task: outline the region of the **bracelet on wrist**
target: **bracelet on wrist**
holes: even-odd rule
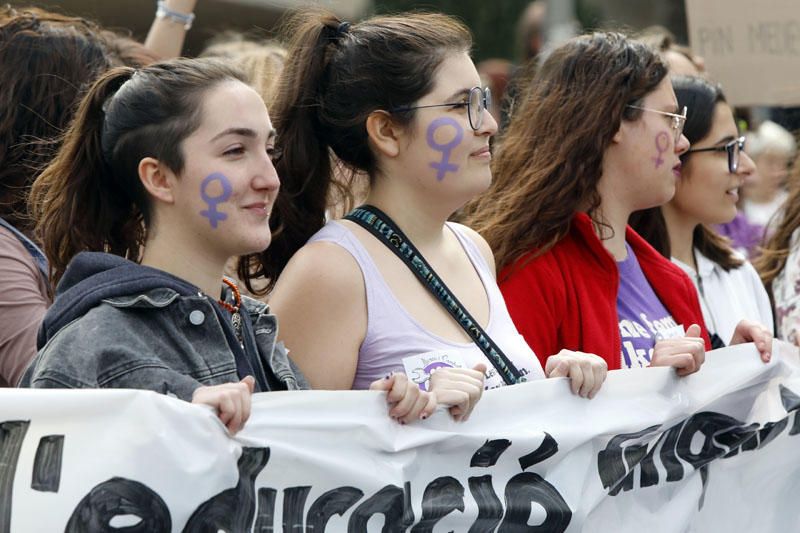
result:
[[[166,19],[178,24],[182,24],[185,31],[191,29],[195,17],[194,13],[185,14],[172,10],[166,6],[166,2],[163,0],[158,0],[157,3],[156,19]]]

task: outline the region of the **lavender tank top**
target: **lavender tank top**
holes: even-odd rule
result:
[[[335,221],[330,221],[308,241],[322,241],[336,243],[351,254],[361,269],[365,285],[368,316],[367,332],[360,349],[353,389],[367,389],[372,381],[382,378],[392,372],[405,372],[403,358],[435,351],[447,352],[469,369],[480,361],[487,365],[486,389],[503,386],[504,382],[483,353],[474,343],[452,342],[429,331],[406,311],[391,291],[370,255],[355,235],[344,225]],[[484,258],[473,241],[456,225],[448,223],[448,227],[456,236],[478,274],[488,295],[489,307],[489,321],[486,332],[497,344],[511,361],[528,380],[544,378],[544,372],[538,359],[514,326],[495,280]]]

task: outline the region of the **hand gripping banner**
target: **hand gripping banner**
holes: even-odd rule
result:
[[[137,391],[0,390],[0,531],[254,532],[581,532],[783,532],[800,530],[800,418],[800,358],[795,347],[777,343],[772,363],[762,364],[752,344],[710,352],[701,372],[683,379],[666,368],[613,371],[594,401],[570,395],[566,379],[544,380],[488,391],[467,423],[454,423],[444,410],[425,421],[403,426],[389,419],[382,393],[312,391],[256,394],[249,424],[232,439],[209,409],[152,393]]]

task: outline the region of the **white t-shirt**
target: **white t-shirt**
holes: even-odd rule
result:
[[[726,272],[720,265],[712,261],[695,249],[698,272],[679,260],[672,258],[672,262],[681,268],[692,280],[698,290],[698,294],[704,318],[709,334],[716,333],[726,345],[730,343],[737,324],[744,319],[757,322],[771,330],[773,325],[773,315],[768,295],[756,271],[750,263],[745,261],[743,265]],[[744,257],[737,253],[737,257],[744,260]]]

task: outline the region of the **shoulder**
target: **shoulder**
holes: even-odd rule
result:
[[[315,241],[307,244],[295,253],[279,277],[275,286],[269,297],[269,304],[275,314],[283,321],[284,315],[290,308],[309,311],[315,309],[321,310],[339,306],[343,302],[351,302],[364,292],[364,279],[361,268],[353,255],[341,245],[326,241]]]
[[[101,304],[63,327],[43,346],[34,360],[27,374],[27,380],[35,386],[36,382],[42,380],[49,381],[71,388],[84,388],[97,387],[97,376],[100,360],[120,339],[127,340],[121,346],[128,346],[130,342],[139,344],[134,333],[140,328],[120,327],[124,324],[111,318],[119,311],[107,304]],[[97,338],[103,331],[113,331],[116,338],[114,343],[105,338]]]
[[[492,273],[496,275],[496,265],[492,249],[486,240],[477,232],[468,226],[454,222],[449,222],[450,227],[473,242],[484,258]]]
[[[359,265],[354,256],[345,248],[336,242],[326,241],[315,241],[305,245],[293,255],[277,282],[276,289],[288,280],[299,280],[316,285],[325,286],[329,285],[337,286],[346,285],[342,288],[351,287],[362,279]]]
[[[3,276],[24,274],[30,272],[37,273],[38,270],[33,259],[28,251],[19,239],[6,228],[0,226],[0,263],[2,264]]]

